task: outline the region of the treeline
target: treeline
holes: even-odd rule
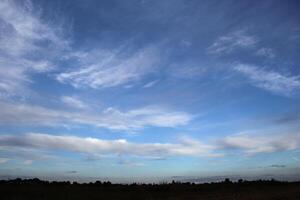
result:
[[[241,179],[237,181],[232,181],[228,179],[218,182],[196,184],[191,182],[177,182],[175,181],[156,184],[157,183],[141,183],[119,184],[112,183],[108,181],[99,181],[87,183],[81,183],[66,181],[46,181],[35,178],[31,179],[22,179],[18,178],[10,180],[0,180],[0,199],[3,200],[64,200],[78,200],[85,199],[89,200],[110,199],[126,199],[130,200],[147,199],[162,199],[166,200],[177,199],[199,199],[208,200],[212,199],[229,200],[235,199],[244,200],[287,199],[296,200],[300,200],[300,182],[285,182],[277,181],[273,179],[269,180],[246,181]]]
[[[150,186],[148,187],[155,186],[170,186],[174,185],[183,186],[194,186],[217,185],[237,185],[241,184],[246,185],[255,185],[259,184],[266,185],[276,185],[291,184],[300,183],[300,182],[293,182],[279,181],[274,179],[266,180],[258,179],[260,180],[249,181],[241,179],[237,181],[232,181],[228,178],[224,179],[224,180],[219,182],[201,183],[188,182],[174,181],[170,182],[150,183],[136,183],[136,182],[125,184],[126,183],[119,184],[121,183],[112,183],[109,181],[98,181],[86,183],[79,183],[75,181],[53,181],[41,180],[37,178],[27,179],[15,178],[17,179],[0,180],[0,185],[49,185],[66,186],[70,185],[79,186],[102,186],[106,187],[123,186]]]

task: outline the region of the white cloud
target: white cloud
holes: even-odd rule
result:
[[[259,48],[261,49],[257,50],[256,55],[261,56],[262,56],[270,58],[274,58],[275,56],[275,55],[274,51],[270,48]]]
[[[247,153],[247,154],[268,153],[280,151],[292,150],[299,149],[300,147],[300,134],[294,134],[272,135],[266,135],[262,136],[262,135],[239,134],[238,135],[234,135],[226,137],[219,142],[220,147],[225,149],[230,148],[239,149]]]
[[[242,48],[250,48],[254,47],[257,42],[257,39],[253,36],[248,35],[244,30],[240,30],[238,31],[232,32],[218,38],[208,49],[208,53],[215,54],[227,54],[232,52],[235,50]]]
[[[256,66],[243,64],[240,64],[236,66],[235,65],[234,69],[239,72],[243,74],[248,78],[250,79],[251,83],[255,86],[269,91],[275,93],[284,95],[289,96],[300,90],[300,81],[298,76],[290,76],[278,73],[279,72],[272,71],[268,71],[264,69],[260,69],[260,68]]]
[[[76,108],[83,109],[88,107],[87,105],[78,98],[73,96],[63,96],[61,99],[61,101],[69,106]]]
[[[142,87],[144,88],[149,88],[155,85],[156,83],[157,85],[158,80],[153,80],[155,81],[151,81],[147,83]]]
[[[141,129],[148,126],[163,127],[174,127],[187,124],[192,119],[191,115],[183,112],[173,111],[156,106],[151,106],[130,110],[126,112],[123,112],[114,108],[108,108],[102,111],[95,111],[94,113],[80,112],[79,111],[71,112],[51,109],[39,106],[33,106],[26,104],[19,104],[4,102],[0,102],[0,121],[2,124],[23,125],[36,125],[38,126],[53,125],[84,124],[116,130],[132,131],[134,130]]]
[[[187,137],[179,138],[177,143],[140,143],[130,142],[125,139],[107,140],[88,137],[80,137],[68,135],[54,135],[35,133],[29,133],[22,135],[0,135],[0,147],[4,152],[9,151],[11,152],[26,149],[32,151],[40,151],[47,152],[53,150],[57,151],[57,150],[83,154],[92,156],[92,160],[102,158],[107,155],[107,156],[116,155],[114,156],[127,155],[142,157],[146,159],[152,158],[157,159],[165,158],[168,156],[195,156],[218,157],[226,155],[226,151],[230,149],[236,149],[248,155],[252,155],[262,153],[270,153],[282,151],[295,150],[300,149],[300,134],[265,135],[242,134],[232,135],[221,139],[216,143],[212,145],[203,143],[195,139]],[[35,160],[33,159],[26,159],[27,157],[24,158],[27,160]],[[47,156],[42,158],[44,159],[48,157]]]
[[[29,73],[36,72],[44,72],[50,70],[53,66],[50,60],[54,55],[52,51],[54,48],[59,49],[63,49],[67,42],[58,36],[58,30],[41,20],[37,14],[37,10],[34,10],[30,1],[21,1],[17,2],[12,0],[4,0],[0,2],[0,93],[7,93],[13,95],[22,91],[25,83],[30,83]]]
[[[28,133],[28,134],[16,136],[8,135],[0,135],[0,146],[7,147],[5,148],[12,147],[27,148],[43,150],[59,150],[73,152],[96,155],[108,154],[121,155],[125,154],[129,155],[144,156],[171,156],[175,155],[182,156],[217,156],[213,153],[213,149],[211,146],[203,144],[197,140],[187,139],[178,143],[132,143],[124,139],[112,140],[105,140],[88,137],[84,138],[73,136],[57,136],[45,134],[33,133]]]
[[[78,62],[76,68],[68,72],[64,72],[57,75],[57,80],[63,83],[68,83],[75,87],[83,87],[100,88],[113,87],[126,84],[131,83],[138,80],[143,76],[154,71],[158,63],[159,59],[159,55],[156,48],[152,47],[146,47],[148,48],[141,49],[136,52],[130,52],[130,50],[122,48],[118,50],[113,51],[103,50],[98,50],[90,52],[80,53],[75,54],[71,57],[77,58]]]

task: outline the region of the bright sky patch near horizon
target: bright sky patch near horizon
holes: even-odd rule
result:
[[[131,1],[103,0],[71,1],[21,0],[0,0],[0,177],[33,177],[82,180],[99,179],[134,181],[160,180],[173,177],[200,177],[234,175],[261,176],[268,174],[280,177],[300,176],[300,59],[300,2],[291,0],[241,1],[185,1],[181,0],[159,1],[135,0]]]

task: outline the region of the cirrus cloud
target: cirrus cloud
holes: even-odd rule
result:
[[[53,68],[52,60],[64,49],[68,46],[68,41],[61,36],[61,31],[59,26],[55,27],[48,23],[42,20],[38,13],[34,8],[33,4],[29,1],[25,1],[18,3],[15,1],[4,0],[0,2],[0,93],[6,93],[9,95],[19,94],[24,92],[24,84],[32,83],[29,77],[30,73],[39,73],[48,71]]]
[[[138,80],[142,77],[154,71],[159,62],[159,54],[157,49],[153,47],[147,47],[131,53],[128,49],[121,48],[117,50],[98,50],[82,53],[84,52],[73,54],[70,58],[77,60],[77,66],[69,71],[58,74],[56,78],[62,83],[67,83],[77,88],[89,87],[94,89],[99,88],[108,88],[130,83]]]
[[[236,66],[233,69],[240,73],[245,75],[250,81],[254,86],[258,87],[271,92],[282,95],[289,96],[295,93],[300,91],[300,80],[298,76],[291,76],[279,73],[280,72],[273,71],[269,71],[262,68],[256,67],[258,66],[244,64],[240,64]]]
[[[232,52],[237,49],[244,48],[250,48],[254,47],[257,42],[257,38],[246,33],[246,31],[242,30],[238,30],[219,37],[212,45],[208,47],[208,53],[213,54],[227,54]]]

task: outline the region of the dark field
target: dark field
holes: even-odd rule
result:
[[[228,180],[222,182],[216,183],[195,184],[191,183],[175,183],[175,182],[167,184],[132,184],[128,185],[120,184],[112,184],[109,182],[99,182],[84,184],[65,182],[55,182],[41,181],[38,179],[26,179],[28,180],[14,179],[16,180],[0,181],[0,200],[40,200],[47,199],[51,200],[84,199],[88,200],[105,199],[202,199],[206,200],[215,199],[217,200],[222,199],[231,200],[235,199],[240,200],[252,200],[267,199],[282,200],[287,199],[300,200],[300,182],[280,182],[272,180],[270,181],[246,181],[232,182]]]

